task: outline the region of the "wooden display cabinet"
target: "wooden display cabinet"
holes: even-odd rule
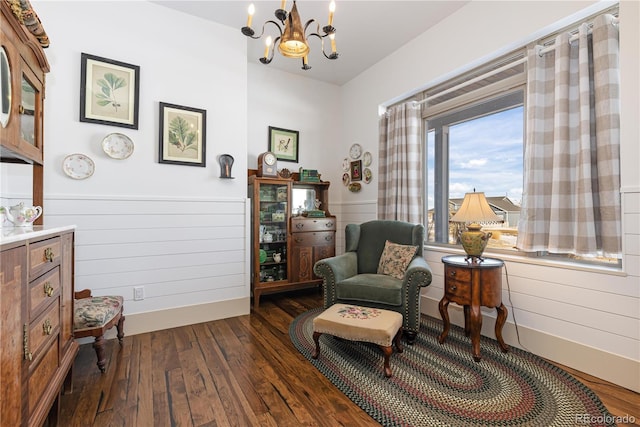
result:
[[[50,68],[41,44],[31,32],[16,18],[7,2],[0,1],[0,67],[2,67],[0,87],[0,162],[33,164],[32,204],[43,206],[43,156],[44,148],[43,129],[45,85],[45,75]],[[34,222],[42,225],[43,215]]]
[[[248,197],[252,200],[251,223],[252,250],[251,259],[251,280],[254,303],[254,310],[258,308],[261,295],[321,285],[322,280],[313,274],[313,266],[318,260],[335,255],[335,241],[336,219],[328,212],[328,182],[311,183],[295,181],[292,177],[286,179],[257,177],[249,171],[249,184]],[[315,209],[316,202],[325,213],[325,217],[304,217],[304,212]]]

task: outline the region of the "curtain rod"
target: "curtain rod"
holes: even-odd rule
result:
[[[490,71],[481,75],[440,92],[419,101],[413,101],[413,105],[421,105],[427,103],[427,102],[439,97],[455,91],[481,80],[528,61],[526,57],[516,60],[496,69]],[[542,48],[539,52],[540,56],[553,50],[553,44]],[[569,39],[570,43],[575,40],[580,36],[577,34],[573,34]],[[619,17],[614,17],[612,24],[617,26],[619,23]]]
[[[549,45],[541,48],[538,54],[541,56],[553,50],[554,50],[554,43]],[[579,37],[579,33],[574,33],[576,34],[572,34],[569,38],[570,43],[578,39]],[[614,17],[612,21],[612,25],[617,26],[619,23],[619,19],[618,17]],[[591,23],[590,26],[589,31],[591,31]]]

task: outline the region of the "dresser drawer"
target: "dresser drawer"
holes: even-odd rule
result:
[[[39,404],[45,390],[52,380],[59,366],[59,347],[56,340],[52,345],[49,346],[46,353],[37,366],[31,374],[28,381],[28,389],[29,413],[32,413],[35,407]]]
[[[291,219],[291,232],[294,233],[306,232],[315,231],[336,231],[336,223],[335,218],[314,218],[296,217]]]
[[[55,302],[50,305],[43,314],[31,322],[29,333],[29,349],[34,360],[38,358],[43,346],[48,342],[52,335],[56,335],[59,333],[60,313],[59,298],[56,297]]]
[[[29,277],[34,278],[47,271],[55,266],[60,264],[61,255],[62,253],[60,237],[53,238],[33,243],[29,245]]]
[[[54,269],[41,276],[31,283],[30,288],[30,317],[35,318],[52,300],[54,298],[58,297],[60,290],[60,269],[58,265]]]
[[[464,282],[471,283],[471,270],[467,268],[460,268],[449,266],[445,266],[445,280],[450,280],[452,279],[460,282]]]
[[[296,246],[322,246],[329,245],[333,246],[335,239],[335,233],[332,231],[325,231],[323,232],[295,233],[292,237],[293,244]]]
[[[450,300],[465,305],[470,303],[471,293],[471,273],[469,269],[458,268],[447,266],[445,268],[445,293]]]

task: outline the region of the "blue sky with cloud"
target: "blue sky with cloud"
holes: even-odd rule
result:
[[[496,196],[507,196],[515,203],[520,203],[522,197],[523,185],[523,107],[517,107],[509,110],[461,123],[450,127],[450,142],[449,155],[450,169],[449,184],[450,198],[463,198],[466,192],[484,192],[487,197]],[[429,178],[429,208],[432,208],[433,180]],[[433,154],[429,153],[428,169],[430,177],[433,166]]]

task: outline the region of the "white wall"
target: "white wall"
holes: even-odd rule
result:
[[[298,172],[299,168],[316,169],[322,174],[322,179],[331,181],[333,188],[343,184],[333,178],[332,172],[340,167],[328,153],[333,149],[340,134],[340,88],[334,85],[280,71],[256,61],[248,65],[248,77],[247,81],[248,103],[247,129],[248,133],[248,167],[253,169],[257,167],[257,156],[268,149],[268,127],[270,126],[299,131],[299,159],[298,163],[283,161],[278,161],[278,169],[287,168],[292,172]],[[292,61],[277,54],[273,61]]]
[[[76,224],[76,289],[91,288],[95,294],[117,293],[124,296],[128,334],[249,312],[249,282],[246,245],[247,89],[246,42],[235,29],[219,25],[147,2],[77,1],[33,1],[34,6],[51,40],[51,46],[45,51],[52,69],[46,79],[45,120],[45,192],[44,212],[46,224]],[[140,66],[139,130],[79,122],[80,57],[83,52]],[[159,101],[207,110],[206,168],[158,163]],[[61,166],[64,157],[72,153],[83,153],[95,160],[95,174],[86,180],[72,180],[63,173]],[[124,160],[113,160],[101,150],[101,140],[112,131],[128,135],[135,143],[134,155]],[[221,180],[217,156],[223,153],[234,155],[233,180]],[[17,172],[2,172],[13,183],[22,180],[24,166],[9,165]],[[3,198],[9,193],[17,197],[30,191],[18,185],[7,188],[3,182]],[[133,301],[133,286],[144,286],[145,300]],[[206,312],[193,306],[208,307]]]
[[[509,322],[505,328],[505,338],[509,344],[519,346],[514,327],[514,314],[519,328],[521,344],[530,351],[635,390],[640,390],[640,318],[640,177],[637,166],[640,155],[638,87],[640,39],[638,29],[640,23],[639,2],[623,1],[620,7],[622,102],[622,175],[625,247],[623,272],[591,269],[578,270],[567,265],[534,264],[502,254],[494,255],[506,260],[508,276],[503,277],[503,300],[509,309]],[[577,14],[587,15],[583,9],[594,6],[594,2],[561,1],[553,2],[524,1],[504,2],[474,1],[342,87],[342,112],[344,141],[374,141],[377,137],[377,108],[466,70],[486,60],[508,52],[571,22]],[[434,281],[423,293],[423,311],[438,317],[437,304],[443,294],[443,271],[441,257],[455,251],[433,247],[425,252],[434,273]],[[365,213],[360,220],[369,220],[376,194],[369,194],[359,204]],[[483,333],[492,337],[495,314],[490,310],[483,310],[486,317]],[[358,203],[344,197],[344,201],[353,220],[357,222]],[[464,321],[458,312],[452,316],[459,325]],[[336,163],[342,155],[335,153]]]

